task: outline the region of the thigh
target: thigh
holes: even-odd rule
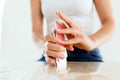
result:
[[[70,61],[80,61],[93,62],[103,62],[102,57],[98,48],[97,48],[93,50],[88,52],[89,51],[82,50],[75,47],[74,46],[74,51],[71,51],[67,50],[68,55],[67,60]]]
[[[68,58],[67,56],[67,61],[76,61],[89,62],[103,62],[103,61],[102,57],[98,48],[97,48],[93,50],[88,52],[89,51],[82,50],[75,47],[74,46],[74,51],[71,51],[67,50]],[[37,61],[45,61],[45,57],[43,56]]]

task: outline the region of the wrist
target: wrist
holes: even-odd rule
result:
[[[34,34],[32,36],[33,41],[38,45],[42,45],[45,44],[46,41],[45,40],[43,36],[42,35]]]
[[[87,51],[91,51],[96,48],[97,48],[97,44],[95,39],[93,39],[95,38],[91,36],[87,36],[84,38],[85,46],[86,46],[85,49]]]
[[[39,50],[42,55],[44,53],[46,41],[37,35],[35,34],[33,34],[32,37],[33,41],[35,45]]]
[[[98,47],[97,44],[96,40],[94,38],[90,37],[89,38],[91,43],[89,45],[88,51],[90,51]]]
[[[89,38],[85,39],[87,40],[82,43],[75,44],[74,46],[80,49],[87,50],[85,51],[90,51],[96,48],[97,46],[96,41],[88,37]]]
[[[37,33],[33,33],[32,36],[33,39],[37,41],[47,42],[46,41],[44,37],[43,34]]]

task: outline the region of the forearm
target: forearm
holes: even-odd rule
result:
[[[115,31],[115,24],[114,20],[108,20],[104,22],[100,30],[93,34],[89,36],[95,43],[96,45],[96,47],[98,47],[106,42],[110,41],[109,40],[112,36]]]
[[[35,38],[36,40],[36,38],[44,41],[45,40],[43,34],[43,16],[41,10],[41,4],[40,0],[32,0],[30,1],[31,3],[31,9],[32,23],[32,31]]]
[[[43,29],[43,20],[35,19],[34,21],[33,19],[32,31],[33,35],[35,38],[36,39],[40,40],[45,41],[44,35],[43,32],[44,34]]]
[[[102,25],[101,29],[94,34],[90,36],[89,37],[95,42],[97,47],[103,44],[109,40],[113,34],[115,30],[115,23],[113,15],[112,7],[110,1],[111,0],[94,0],[94,5],[95,3],[96,10],[98,14]]]
[[[87,37],[86,36],[83,42],[84,42],[84,45],[83,45],[80,43],[73,45],[76,47],[80,49],[83,49],[87,51],[90,51],[98,47],[106,42],[108,42],[108,41],[112,36],[115,30],[115,24],[113,20],[109,21],[107,21],[103,23],[103,25],[100,30],[99,30],[95,33]]]
[[[96,9],[97,12],[102,25],[101,29],[100,29],[95,33],[89,36],[87,37],[89,38],[84,39],[85,41],[83,42],[86,42],[84,46],[83,46],[85,50],[88,50],[89,51],[97,47],[98,47],[108,41],[112,36],[115,30],[115,23],[114,19],[111,5],[110,0],[94,0],[94,2]],[[81,44],[77,44],[78,49],[79,48],[83,48],[81,47],[82,45]]]

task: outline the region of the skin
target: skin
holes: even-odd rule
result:
[[[57,29],[56,31],[63,34],[66,34],[68,38],[68,40],[64,41],[62,41],[56,38],[50,34],[46,35],[46,36],[44,40],[42,29],[43,23],[43,16],[40,8],[41,6],[40,0],[31,0],[32,15],[33,29],[33,33],[39,38],[44,41],[45,41],[45,39],[48,41],[47,48],[47,50],[45,50],[46,56],[47,54],[46,61],[51,64],[55,64],[55,58],[65,59],[64,58],[64,54],[60,54],[67,48],[67,49],[72,51],[74,50],[73,46],[75,46],[80,49],[85,49],[83,50],[89,51],[93,50],[93,49],[98,47],[108,41],[112,36],[114,32],[115,28],[115,22],[113,17],[112,10],[110,2],[110,0],[94,0],[94,3],[99,17],[102,25],[101,29],[100,29],[95,33],[89,36],[86,35],[82,29],[81,26],[79,26],[71,19],[69,17],[58,11],[56,11],[56,15],[66,23],[69,27],[70,28],[66,29],[66,26],[63,22],[63,25],[64,29]],[[59,43],[65,45],[63,46],[59,45],[55,43]]]
[[[42,28],[43,24],[43,15],[41,11],[41,5],[40,0],[31,0],[30,3],[31,1],[31,5],[32,19],[32,31],[36,37],[37,35],[38,37],[38,38],[44,41],[45,41],[43,34],[43,26]]]

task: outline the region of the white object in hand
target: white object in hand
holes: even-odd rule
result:
[[[62,53],[66,56],[65,57],[64,59],[58,59],[57,57],[56,62],[57,66],[57,70],[66,69],[67,65],[67,58],[66,60],[67,56],[67,51],[66,50]],[[56,39],[57,38],[58,38],[62,40],[65,40],[65,35],[63,34],[61,34],[57,32],[55,32]],[[60,22],[56,21],[55,26],[56,29],[62,29],[62,24]],[[63,44],[58,44],[61,45]]]

